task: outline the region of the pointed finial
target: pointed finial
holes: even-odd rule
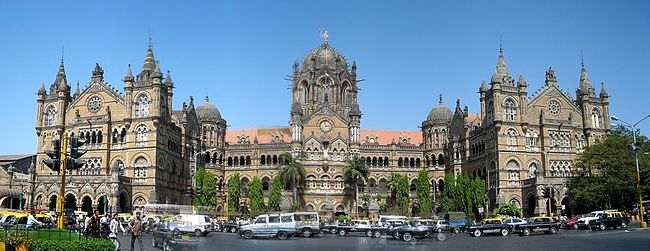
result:
[[[78,79],[77,84],[75,94],[80,94],[80,83]]]
[[[61,56],[60,60],[62,64],[64,61],[64,46],[62,46]]]
[[[439,104],[443,104],[443,96],[441,93],[439,96]]]
[[[581,65],[583,69],[585,67],[584,62],[583,53],[581,49],[580,51],[581,61]]]
[[[456,107],[459,108],[460,106],[460,99],[457,99],[456,102]]]
[[[206,96],[205,98],[205,102],[208,103],[209,103],[209,96]]]
[[[324,25],[321,29],[320,36],[321,34],[322,44],[323,46],[327,46],[328,44],[329,35],[328,30]]]
[[[499,38],[499,52],[502,53],[503,51],[502,41],[502,37],[500,33]]]
[[[152,45],[152,39],[151,32],[151,28],[149,28],[148,35],[148,46],[151,47]]]

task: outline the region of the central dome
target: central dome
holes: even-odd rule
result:
[[[453,112],[443,104],[442,100],[442,96],[441,95],[440,100],[438,106],[434,107],[430,112],[427,118],[427,120],[432,122],[435,123],[446,123],[450,122],[453,117]]]
[[[222,119],[221,115],[218,109],[214,105],[209,102],[209,98],[207,96],[205,102],[205,103],[196,108],[196,112],[197,116],[200,121],[214,121],[216,122]]]
[[[303,62],[303,69],[307,69],[316,68],[316,69],[325,68],[335,69],[340,68],[347,70],[347,62],[344,56],[339,52],[335,49],[324,43],[319,47],[311,51],[304,57]]]

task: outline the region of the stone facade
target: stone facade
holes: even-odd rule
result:
[[[119,92],[103,81],[103,70],[97,64],[87,88],[71,94],[62,62],[55,81],[47,92],[43,85],[39,91],[36,131],[39,137],[37,163],[46,157],[43,151],[51,147],[50,140],[63,134],[83,136],[87,139],[87,166],[71,173],[66,183],[68,194],[75,199],[70,204],[77,207],[100,206],[102,196],[108,195],[109,206],[115,211],[128,211],[140,205],[158,203],[188,204],[189,200],[183,196],[184,187],[191,185],[196,166],[203,165],[217,177],[217,211],[224,211],[228,178],[238,172],[244,185],[256,177],[262,181],[264,193],[268,193],[273,179],[282,163],[280,155],[286,152],[303,153],[307,179],[306,186],[300,190],[300,202],[304,210],[334,214],[354,212],[355,203],[352,188],[344,184],[342,171],[351,155],[356,154],[364,158],[371,171],[368,181],[359,183],[359,193],[372,195],[380,200],[386,200],[388,177],[395,172],[408,176],[412,198],[414,198],[418,171],[426,169],[436,205],[444,185],[445,172],[463,173],[486,180],[490,200],[488,210],[506,202],[519,203],[529,215],[543,213],[546,208],[540,193],[542,187],[553,184],[559,192],[554,200],[565,203],[566,179],[580,170],[573,169],[573,161],[582,149],[610,132],[608,95],[603,88],[597,98],[584,67],[575,99],[560,89],[553,70],[547,70],[546,83],[534,96],[528,97],[527,82],[522,75],[516,83],[506,68],[504,56],[500,51],[497,67],[488,87],[484,80],[480,88],[481,114],[471,114],[457,102],[453,112],[443,104],[442,97],[421,124],[421,131],[361,130],[362,115],[357,98],[359,92],[356,63],[349,64],[346,58],[329,44],[325,33],[322,44],[306,54],[302,62],[293,64],[290,121],[288,127],[227,130],[227,122],[209,99],[195,109],[193,99],[179,111],[172,110],[172,92],[174,85],[169,74],[164,78],[149,46],[140,74],[133,76],[130,67],[124,78],[124,93]],[[49,202],[58,195],[60,177],[39,163],[34,195],[37,201]],[[291,191],[285,190],[284,206],[291,203]],[[247,198],[242,198],[240,207],[247,207]],[[415,211],[418,207],[414,199],[410,203]]]
[[[78,82],[76,91],[72,93],[66,77],[63,59],[55,79],[48,92],[43,84],[37,94],[37,107],[36,132],[38,136],[37,165],[37,177],[35,183],[35,201],[42,202],[36,208],[54,208],[61,187],[60,176],[41,163],[48,156],[43,152],[52,148],[51,139],[60,138],[64,134],[85,138],[88,142],[82,147],[88,152],[81,158],[88,162],[80,169],[67,172],[65,204],[67,208],[98,208],[103,211],[105,202],[104,195],[108,197],[108,208],[113,211],[130,211],[135,207],[150,203],[174,203],[185,204],[190,201],[183,195],[190,180],[190,155],[198,141],[198,126],[192,100],[180,110],[172,111],[173,84],[169,71],[164,79],[159,64],[154,57],[151,43],[149,43],[143,65],[139,74],[134,78],[129,65],[127,73],[123,78],[124,84],[122,93],[103,80],[103,68],[96,64],[90,81],[82,91]]]
[[[516,83],[508,71],[502,50],[499,54],[497,66],[488,87],[484,80],[479,89],[481,112],[478,116],[469,114],[466,107],[463,111],[458,101],[451,125],[451,138],[447,153],[452,157],[450,169],[457,173],[462,172],[472,177],[479,177],[486,180],[489,200],[489,208],[493,208],[501,204],[512,202],[522,206],[525,215],[546,214],[549,201],[542,197],[542,188],[552,186],[556,192],[550,202],[553,213],[561,210],[559,202],[565,207],[564,213],[571,214],[571,204],[566,196],[567,182],[570,177],[584,171],[574,167],[574,161],[578,154],[586,147],[609,134],[611,130],[608,95],[603,86],[599,96],[596,95],[583,64],[575,99],[568,93],[561,90],[553,69],[549,68],[546,73],[545,83],[533,96],[528,96],[528,85],[522,74]]]

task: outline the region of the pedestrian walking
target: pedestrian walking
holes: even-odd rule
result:
[[[134,251],[134,246],[136,239],[138,240],[140,248],[141,251],[145,251],[144,250],[143,242],[141,237],[142,227],[142,222],[140,218],[140,212],[137,212],[135,216],[129,222],[129,226],[131,230],[131,246],[130,244],[131,249],[129,250]]]

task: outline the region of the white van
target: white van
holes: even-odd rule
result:
[[[213,228],[211,220],[208,216],[204,215],[185,214],[176,215],[180,222],[188,222],[190,229],[184,229],[189,232],[189,231],[194,232],[196,236],[205,236],[211,231],[213,231]]]
[[[406,216],[392,215],[380,215],[379,218],[379,225],[385,227],[388,222],[392,222],[399,221],[406,222],[407,218],[408,219]]]

